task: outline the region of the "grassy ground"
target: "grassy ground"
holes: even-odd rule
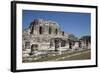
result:
[[[78,54],[80,55],[76,55],[68,58],[62,59],[63,61],[66,60],[82,60],[91,59],[91,55],[90,50],[89,52]]]
[[[50,61],[61,61],[74,60],[81,60],[90,59],[91,58],[91,54],[90,50],[86,49],[88,50],[77,51],[70,53],[65,52],[67,53],[65,54],[57,55],[53,56],[49,55],[50,56],[47,55],[43,55],[34,57],[33,56],[31,61],[23,61],[27,63],[28,62],[37,62]],[[39,59],[36,59],[37,58]]]

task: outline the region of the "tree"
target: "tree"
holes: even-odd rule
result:
[[[91,41],[91,36],[87,35],[89,36],[83,36],[79,39],[85,41],[86,41],[90,43]]]
[[[69,34],[69,39],[75,41],[79,40],[78,39],[74,34]]]

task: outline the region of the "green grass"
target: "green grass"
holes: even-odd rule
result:
[[[60,61],[69,60],[82,60],[91,59],[91,53],[89,52],[85,53],[81,53],[80,55],[74,56],[67,58],[66,58]]]
[[[52,56],[48,55],[50,56],[44,55],[46,56],[42,55],[44,56],[40,56],[32,57],[32,61],[29,62],[37,62],[50,61],[56,61],[56,59],[69,56],[70,55],[71,55],[78,53],[82,53],[79,55],[73,56],[71,57],[58,60],[59,61],[72,60],[79,60],[90,59],[91,54],[90,51],[90,50],[86,49],[85,50],[72,52],[73,53],[69,53],[58,55]],[[35,60],[35,58],[37,58],[38,57],[42,57],[40,58]],[[88,53],[84,53],[84,52],[88,51],[89,51]],[[24,61],[26,63],[30,61]]]

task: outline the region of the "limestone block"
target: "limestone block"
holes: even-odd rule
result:
[[[29,54],[22,54],[22,57],[29,57]]]

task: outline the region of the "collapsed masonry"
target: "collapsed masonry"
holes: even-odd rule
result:
[[[22,37],[23,37],[22,40],[22,47],[23,57],[30,56],[28,55],[33,55],[41,51],[42,52],[41,54],[48,51],[54,51],[59,53],[60,55],[61,53],[61,52],[66,50],[73,49],[78,49],[86,47],[86,48],[90,48],[90,44],[89,42],[87,46],[86,42],[80,40],[76,41],[74,41],[70,39],[69,38],[69,34],[68,34],[61,30],[59,24],[53,21],[48,20],[47,22],[47,20],[39,19],[34,19],[34,21],[32,21],[29,27],[30,28],[24,29],[23,28]]]

